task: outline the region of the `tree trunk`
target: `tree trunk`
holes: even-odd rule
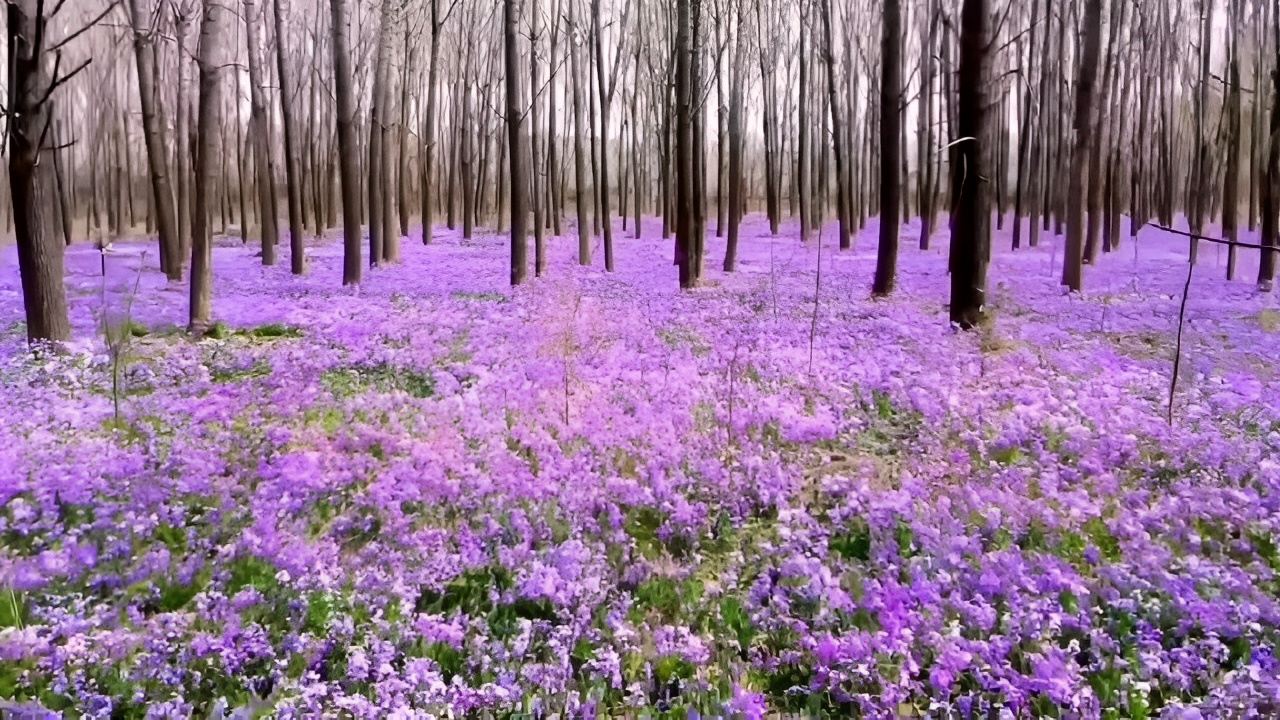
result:
[[[178,239],[172,192],[169,181],[168,164],[165,155],[167,144],[165,133],[166,125],[157,114],[155,87],[155,53],[151,28],[141,6],[141,0],[129,0],[129,9],[133,32],[144,140],[147,153],[152,197],[159,237],[161,267],[170,281],[181,281]]]
[[[64,245],[49,226],[47,183],[42,182],[40,156],[46,149],[46,131],[51,118],[50,94],[59,79],[49,75],[48,49],[45,45],[47,18],[42,15],[43,5],[39,0],[10,0],[8,8],[7,38],[9,51],[9,75],[7,104],[9,179],[28,339],[32,342],[48,341],[59,342],[69,339],[70,332],[63,278]]]
[[[1021,241],[1024,200],[1028,193],[1030,183],[1028,168],[1030,145],[1034,142],[1031,136],[1032,120],[1032,89],[1029,70],[1023,74],[1025,84],[1020,112],[1020,126],[1018,137],[1017,177],[1015,188],[1014,214],[1011,246],[1015,251],[1021,247]],[[1037,4],[1032,0],[1032,10],[1030,38],[1026,59],[1029,64],[1035,52],[1038,20],[1036,13]],[[1018,61],[1022,62],[1023,56],[1019,42]]]
[[[924,50],[921,61],[923,66],[922,73],[921,108],[918,126],[918,155],[921,159],[919,211],[921,224],[919,246],[921,250],[928,250],[933,229],[935,188],[937,181],[933,153],[933,128],[934,108],[933,104],[934,60],[933,56],[937,29],[940,19],[940,12],[931,1]]]
[[[366,187],[368,211],[369,257],[369,267],[377,267],[384,258],[385,229],[383,196],[384,152],[383,144],[387,141],[386,120],[386,106],[391,0],[381,0],[379,26],[376,37],[376,53],[367,148]]]
[[[1239,61],[1239,51],[1241,0],[1229,0],[1228,7],[1231,29],[1227,36],[1228,50],[1228,62],[1226,96],[1226,156],[1222,208],[1222,237],[1229,242],[1226,273],[1226,279],[1230,281],[1235,278],[1237,266],[1238,212],[1239,175],[1241,152],[1241,126],[1242,120]]]
[[[950,312],[951,321],[963,329],[973,328],[983,320],[990,223],[986,186],[980,179],[985,173],[983,144],[988,135],[986,126],[985,69],[988,49],[986,0],[963,0],[960,21],[960,58],[957,76],[958,92],[958,136],[966,140],[953,146],[952,180],[956,198],[952,233],[951,266],[952,274]]]
[[[1274,34],[1272,76],[1272,102],[1269,118],[1269,136],[1264,174],[1260,184],[1261,226],[1261,243],[1265,248],[1260,253],[1258,282],[1259,290],[1271,293],[1274,281],[1276,264],[1276,252],[1274,248],[1280,247],[1280,178],[1280,135],[1280,0],[1274,0],[1271,10],[1272,29]]]
[[[534,256],[534,273],[537,278],[545,274],[547,260],[545,254],[543,204],[541,200],[541,192],[544,185],[542,169],[544,165],[539,162],[541,147],[539,140],[540,125],[539,102],[539,61],[537,55],[538,40],[540,32],[540,7],[531,7],[531,26],[529,59],[530,69],[529,111],[530,115],[529,134],[529,151],[530,161],[527,188],[529,204],[533,215]]]
[[[362,265],[360,256],[361,232],[360,192],[354,121],[355,108],[348,43],[349,19],[346,0],[330,0],[333,59],[339,170],[342,198],[344,241],[343,285],[357,284],[361,281]]]
[[[505,81],[505,109],[508,140],[508,162],[511,189],[510,212],[511,222],[510,282],[513,287],[525,283],[527,272],[527,211],[525,205],[527,190],[527,181],[524,175],[524,156],[521,146],[521,125],[522,111],[520,99],[520,57],[518,44],[517,9],[516,0],[503,0]]]
[[[743,195],[744,180],[743,159],[744,151],[742,117],[744,74],[742,66],[745,59],[744,12],[739,8],[738,24],[731,71],[728,117],[728,218],[728,227],[726,251],[723,267],[725,272],[733,272],[736,268],[736,257],[744,208]],[[807,201],[802,192],[801,203],[802,208]]]
[[[831,125],[832,147],[835,161],[839,246],[842,251],[853,248],[849,224],[848,194],[846,189],[847,177],[844,170],[845,156],[844,132],[840,114],[840,106],[836,76],[831,14],[831,0],[819,0],[822,4],[822,13],[825,41],[825,56]],[[896,158],[890,169],[896,175],[898,171]],[[895,193],[894,199],[895,203],[899,200]],[[897,136],[895,127],[895,143]],[[894,186],[896,194],[897,182]]]
[[[423,158],[420,169],[421,189],[422,242],[429,245],[433,236],[434,217],[432,195],[435,172],[434,166],[436,146],[436,135],[439,74],[440,38],[443,21],[439,16],[439,0],[430,0],[430,51],[427,81],[427,99],[422,136]],[[449,225],[453,224],[451,219]]]
[[[899,238],[900,181],[899,168],[901,118],[899,105],[902,94],[900,72],[900,0],[885,0],[883,7],[881,91],[880,95],[881,133],[881,158],[880,177],[881,193],[879,242],[873,288],[873,295],[884,296],[890,294],[894,289]]]
[[[1081,291],[1083,284],[1083,256],[1085,233],[1085,186],[1091,146],[1093,94],[1100,48],[1101,0],[1086,0],[1083,22],[1083,46],[1076,91],[1076,102],[1074,124],[1076,143],[1071,159],[1068,195],[1067,240],[1064,252],[1062,283],[1075,293]]]
[[[604,58],[601,0],[591,0],[593,27],[593,43],[596,62],[597,88],[599,95],[600,139],[600,151],[597,181],[600,201],[600,210],[599,219],[602,225],[605,271],[612,272],[614,268],[612,223],[610,215],[609,191],[608,138],[612,89],[606,78],[606,70]],[[617,42],[623,42],[620,35]]]
[[[271,148],[269,119],[267,115],[258,40],[258,19],[254,0],[244,0],[244,20],[247,36],[248,63],[250,79],[250,130],[254,144],[255,180],[259,204],[262,264],[267,267],[275,264],[278,238],[276,199],[274,189],[274,171]]]
[[[580,265],[586,266],[591,264],[590,227],[588,199],[585,193],[587,181],[586,175],[587,151],[585,140],[586,128],[583,88],[585,82],[582,72],[579,50],[576,43],[571,42],[569,49],[572,79],[572,96],[574,120],[574,149],[575,201],[577,213],[578,259]],[[574,17],[577,4],[574,0],[570,0],[570,22],[574,29],[578,29]]]
[[[694,249],[693,184],[694,161],[692,150],[693,145],[692,114],[693,97],[695,93],[691,79],[690,35],[691,31],[690,0],[676,0],[676,36],[674,50],[676,54],[675,102],[676,108],[676,188],[675,195],[676,213],[676,259],[679,270],[679,281],[681,289],[692,289],[696,284]]]
[[[198,62],[199,72],[197,122],[195,132],[197,143],[195,147],[193,200],[194,204],[192,221],[193,229],[189,314],[189,331],[195,334],[204,334],[210,326],[212,311],[212,247],[210,221],[211,217],[208,205],[213,177],[216,130],[222,108],[220,78],[224,54],[222,46],[225,29],[223,16],[226,11],[222,0],[204,0],[201,24]]]
[[[273,0],[273,13],[277,67],[281,101],[281,116],[284,144],[284,154],[286,177],[286,190],[290,236],[291,272],[295,274],[304,274],[306,266],[303,239],[305,230],[302,210],[301,175],[296,148],[295,127],[292,111],[294,91],[285,55],[281,0]]]
[[[416,44],[411,51],[409,28],[407,22],[402,32],[404,40],[402,58],[400,114],[398,125],[397,213],[399,221],[399,237],[408,237],[410,216],[409,203],[409,188],[411,176],[409,170],[409,132],[408,128],[410,99],[411,99],[409,77],[411,66],[415,65],[416,55]]]
[[[1201,29],[1200,56],[1201,61],[1198,94],[1198,99],[1195,105],[1196,153],[1194,164],[1194,185],[1190,210],[1190,224],[1193,234],[1201,234],[1208,211],[1208,198],[1210,191],[1210,132],[1206,116],[1208,104],[1211,69],[1213,9],[1213,0],[1201,0],[1199,24]],[[1193,238],[1190,242],[1190,262],[1195,263],[1198,255],[1199,241]]]

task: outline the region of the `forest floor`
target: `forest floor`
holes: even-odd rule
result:
[[[1186,242],[1149,228],[1087,270],[1085,295],[1061,292],[1059,237],[1010,253],[1008,228],[996,234],[987,328],[962,334],[948,326],[945,230],[932,251],[916,250],[917,224],[904,230],[898,292],[884,301],[869,298],[876,232],[874,219],[851,252],[837,252],[831,229],[819,244],[801,245],[791,224],[775,239],[754,215],[746,223],[739,272],[719,272],[723,242],[710,240],[705,287],[682,294],[657,225],[616,233],[617,273],[576,266],[574,238],[551,239],[548,277],[510,291],[505,236],[406,238],[401,265],[371,270],[357,291],[340,287],[341,243],[316,244],[306,276],[258,264],[254,246],[223,243],[214,251],[216,338],[185,338],[186,286],[169,287],[141,246],[118,245],[105,261],[89,246],[69,250],[68,289],[77,339],[67,355],[26,353],[15,252],[0,252],[0,697],[17,706],[117,717],[219,717],[236,709],[280,716],[426,717],[465,712],[478,717],[759,716],[775,710],[840,717],[965,717],[999,708],[1019,717],[1274,717],[1280,714],[1280,304],[1255,290],[1256,256],[1245,255],[1237,282],[1223,281],[1224,251],[1205,245],[1191,287],[1172,425],[1166,418]]]

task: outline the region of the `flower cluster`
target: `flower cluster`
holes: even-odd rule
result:
[[[180,332],[186,301],[141,253],[108,256],[73,247],[66,265],[76,340],[66,354],[30,354],[17,323],[0,333],[0,711],[104,717],[210,717],[243,713],[278,717],[611,716],[761,718],[774,711],[864,717],[1271,717],[1280,712],[1280,316],[1273,297],[1222,279],[1211,251],[1202,252],[1187,307],[1182,374],[1166,420],[1185,253],[1180,240],[1146,230],[1090,269],[1088,296],[1064,296],[1056,286],[1052,245],[993,256],[987,327],[960,334],[946,324],[946,252],[903,250],[896,296],[870,300],[874,221],[852,253],[778,236],[751,217],[734,276],[707,270],[703,288],[681,294],[658,227],[618,233],[617,274],[575,265],[571,240],[551,238],[548,276],[509,290],[502,235],[406,242],[404,264],[375,269],[359,289],[339,288],[340,244],[315,244],[307,277],[257,265],[249,247],[216,248],[215,336],[194,342]],[[132,337],[118,385],[97,329],[119,317],[142,273],[127,319]],[[0,310],[8,323],[22,316],[13,250],[0,261]]]

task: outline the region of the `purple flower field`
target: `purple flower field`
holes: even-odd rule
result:
[[[1248,280],[1226,283],[1216,246],[1202,246],[1187,308],[1181,375],[1169,425],[1166,414],[1187,248],[1184,240],[1148,228],[1087,271],[1084,297],[1060,290],[1061,237],[1012,254],[1007,229],[995,234],[986,328],[959,334],[947,322],[947,249],[915,250],[917,225],[905,226],[896,295],[870,299],[876,230],[874,219],[851,254],[799,242],[791,225],[776,239],[754,215],[745,225],[738,273],[718,272],[723,243],[710,238],[705,287],[683,293],[656,223],[638,241],[618,227],[617,273],[576,266],[574,239],[552,238],[549,275],[513,291],[507,285],[507,236],[406,238],[403,264],[371,270],[359,290],[340,288],[341,243],[311,246],[308,276],[260,266],[253,246],[220,240],[214,253],[216,337],[195,341],[185,336],[186,286],[167,287],[152,248],[120,244],[105,260],[85,244],[68,250],[68,293],[75,339],[64,356],[28,352],[14,248],[0,259],[0,691],[0,713],[79,717],[482,718],[709,717],[1164,718],[1280,718],[1280,305]],[[1257,255],[1242,255],[1240,278],[1255,277]]]

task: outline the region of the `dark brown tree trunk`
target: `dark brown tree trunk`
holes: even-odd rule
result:
[[[1097,108],[1092,113],[1091,142],[1086,190],[1086,233],[1083,251],[1083,264],[1096,264],[1098,256],[1100,232],[1103,218],[1102,203],[1105,182],[1102,165],[1103,158],[1108,155],[1108,108],[1115,103],[1114,80],[1116,65],[1116,45],[1122,26],[1122,9],[1124,0],[1112,0],[1106,53],[1100,95],[1093,105]]]
[[[563,186],[561,182],[559,146],[556,131],[558,113],[557,96],[555,89],[556,79],[559,72],[560,4],[557,0],[553,5],[551,17],[549,59],[550,75],[548,81],[547,159],[545,167],[547,176],[546,198],[548,215],[553,236],[558,237],[562,235],[563,197]]]
[[[291,270],[292,274],[303,274],[306,268],[305,253],[303,243],[305,222],[302,211],[301,176],[296,147],[295,128],[292,107],[295,90],[286,60],[281,0],[273,0],[273,14],[277,67],[281,101],[281,116],[284,144],[284,154],[286,177],[286,193],[290,240]]]
[[[262,264],[266,266],[274,265],[276,261],[276,246],[278,242],[277,212],[274,180],[275,174],[271,148],[269,119],[267,115],[258,40],[258,28],[259,18],[254,0],[243,0],[244,22],[246,30],[250,84],[250,130],[254,144],[255,180],[259,205]]]
[[[1240,17],[1242,0],[1229,0],[1228,7],[1230,30],[1227,36],[1228,67],[1225,103],[1226,123],[1226,156],[1222,208],[1222,237],[1228,241],[1226,279],[1234,280],[1237,267],[1237,258],[1239,187],[1239,176],[1241,152],[1241,130],[1242,118],[1239,62]]]
[[[693,236],[695,225],[693,214],[693,175],[694,169],[692,116],[694,92],[691,75],[691,23],[690,0],[676,0],[676,35],[674,51],[676,55],[675,103],[676,107],[676,189],[675,194],[676,214],[676,259],[679,270],[679,281],[681,289],[690,289],[696,286],[695,261],[694,253],[696,246]]]
[[[953,146],[952,180],[956,198],[952,227],[951,270],[952,275],[950,313],[951,321],[963,329],[973,328],[982,321],[984,312],[990,216],[986,185],[981,179],[985,173],[983,140],[989,136],[986,128],[985,69],[989,44],[987,36],[987,0],[963,0],[960,21],[960,58],[957,76],[958,92],[958,137],[965,140]]]
[[[922,70],[921,108],[918,125],[918,155],[921,166],[919,181],[920,187],[918,204],[920,212],[921,230],[919,242],[920,249],[928,251],[933,227],[933,213],[936,179],[933,155],[933,123],[934,51],[937,28],[940,21],[940,13],[935,4],[935,0],[930,0],[927,21],[928,31],[924,38],[924,51],[921,56]]]
[[[545,205],[541,200],[541,193],[544,186],[542,168],[546,167],[540,162],[542,147],[539,136],[541,128],[540,124],[539,101],[540,89],[539,62],[537,50],[541,28],[539,7],[532,7],[530,13],[530,22],[531,26],[529,59],[530,67],[529,112],[530,116],[529,131],[529,152],[530,160],[527,187],[528,201],[533,217],[534,255],[534,269],[535,277],[544,276],[546,269],[545,232],[543,210]]]
[[[144,141],[147,152],[152,199],[158,229],[161,267],[170,281],[178,281],[182,278],[176,222],[174,214],[173,193],[169,182],[168,165],[165,155],[167,144],[165,133],[166,125],[157,113],[155,78],[155,52],[149,18],[143,11],[140,0],[129,0],[129,9],[133,33]]]
[[[1024,85],[1023,100],[1020,110],[1020,127],[1018,135],[1018,154],[1012,238],[1011,246],[1015,251],[1021,247],[1022,226],[1024,199],[1029,188],[1028,166],[1030,146],[1033,142],[1031,135],[1032,121],[1032,88],[1029,71],[1023,73]],[[1028,63],[1035,53],[1038,18],[1036,14],[1037,4],[1032,0],[1030,39],[1026,56]],[[1019,42],[1018,62],[1022,62],[1023,56]]]
[[[586,167],[588,159],[585,139],[586,125],[583,90],[586,81],[583,76],[579,51],[576,43],[571,42],[568,52],[570,56],[574,123],[574,149],[575,201],[577,213],[578,259],[580,265],[586,266],[591,264],[590,228],[588,199],[585,193],[587,184]],[[576,2],[570,0],[570,23],[575,31],[579,29],[575,19]]]
[[[1062,283],[1075,293],[1081,291],[1083,286],[1083,256],[1086,227],[1085,204],[1087,173],[1092,138],[1094,89],[1100,45],[1101,17],[1101,0],[1086,0],[1083,22],[1083,46],[1076,91],[1074,126],[1076,142],[1071,161],[1068,195],[1067,238],[1064,254]]]
[[[48,147],[48,131],[52,113],[50,96],[59,81],[64,79],[50,76],[47,18],[43,13],[43,3],[38,0],[10,0],[8,5],[7,44],[9,55],[7,122],[9,180],[28,340],[32,342],[48,341],[61,342],[69,339],[70,332],[63,278],[64,242],[53,233],[49,223],[47,185],[41,176],[40,156]]]
[[[408,237],[410,216],[409,203],[409,194],[411,175],[409,171],[409,110],[411,97],[409,80],[410,70],[416,63],[416,45],[410,46],[410,30],[407,23],[403,29],[403,51],[402,55],[400,115],[398,125],[398,132],[397,207],[399,237]]]
[[[1201,234],[1208,212],[1208,200],[1210,193],[1210,133],[1207,117],[1211,69],[1213,9],[1213,0],[1201,0],[1199,23],[1201,34],[1199,51],[1201,59],[1198,98],[1195,107],[1195,137],[1196,149],[1194,165],[1194,184],[1190,207],[1190,223],[1193,234]],[[1199,241],[1193,238],[1190,242],[1190,262],[1195,263],[1198,255]]]
[[[1261,244],[1265,247],[1260,253],[1258,281],[1259,289],[1271,293],[1274,281],[1276,264],[1276,248],[1280,246],[1280,167],[1280,121],[1280,0],[1275,0],[1271,7],[1271,19],[1274,36],[1273,52],[1271,105],[1269,119],[1269,136],[1264,174],[1260,184],[1261,228]]]
[[[53,173],[58,203],[59,229],[64,245],[68,246],[72,244],[74,213],[72,198],[74,187],[68,187],[67,174],[64,158],[68,153],[67,140],[63,131],[63,123],[59,120],[55,120],[53,134],[55,141],[60,147],[52,153],[53,167]],[[171,248],[175,253],[177,248]]]
[[[902,94],[900,72],[900,48],[901,24],[899,0],[884,0],[881,53],[882,61],[880,103],[881,124],[880,211],[881,216],[877,259],[872,294],[879,296],[889,295],[894,290],[899,239],[900,182],[899,167],[901,120],[899,105]],[[841,166],[837,151],[837,167]]]
[[[367,175],[366,186],[368,213],[369,267],[379,266],[385,257],[384,244],[389,241],[385,234],[386,224],[384,212],[386,204],[383,197],[386,154],[383,149],[388,137],[386,125],[387,113],[386,103],[389,67],[389,38],[391,18],[391,0],[381,0],[379,25],[376,37],[376,54],[370,116],[369,135],[367,146]]]
[[[427,99],[422,137],[423,157],[420,170],[421,194],[422,238],[424,244],[429,244],[433,238],[434,215],[433,201],[431,195],[434,187],[437,122],[440,40],[444,19],[439,16],[439,0],[430,0],[430,9],[429,20],[431,32],[427,82]],[[452,212],[450,207],[448,225],[453,227]],[[450,194],[452,194],[452,184],[450,184]]]
[[[797,149],[796,180],[795,184],[798,197],[798,208],[801,243],[807,243],[811,234],[813,202],[810,196],[809,178],[811,171],[811,147],[809,110],[810,90],[810,71],[809,67],[810,47],[808,22],[811,9],[811,2],[802,1],[799,14],[798,76],[799,90],[797,97]],[[736,77],[738,70],[735,62],[734,72]]]
[[[354,122],[355,104],[353,94],[348,37],[350,21],[346,0],[330,0],[331,12],[331,29],[333,36],[334,86],[336,111],[339,175],[341,184],[344,239],[343,285],[360,284],[362,265],[360,254],[361,234],[361,216],[357,153]]]
[[[831,0],[818,0],[821,2],[825,41],[825,60],[827,71],[828,99],[831,123],[832,148],[834,155],[836,179],[839,246],[841,250],[847,250],[852,248],[848,202],[847,179],[844,168],[845,159],[844,132],[840,112],[840,104],[835,66],[835,49],[833,39],[831,13]],[[896,157],[889,169],[896,175],[898,170]],[[895,193],[894,202],[899,202]]]
[[[745,210],[743,199],[744,178],[743,159],[744,152],[742,115],[744,75],[742,66],[745,59],[744,12],[739,8],[738,25],[732,58],[728,115],[728,205],[727,214],[728,228],[726,250],[723,266],[725,272],[735,272],[741,221]],[[806,202],[802,191],[801,208]]]
[[[597,181],[600,206],[599,219],[602,225],[603,247],[605,258],[605,271],[612,272],[614,268],[613,238],[609,199],[608,133],[610,121],[610,109],[613,91],[613,82],[606,79],[601,0],[591,0],[593,28],[592,36],[596,63],[597,87],[599,95],[600,139],[600,148]],[[618,42],[622,41],[619,35]]]
[[[522,150],[521,135],[522,113],[520,91],[520,57],[518,44],[517,9],[516,0],[503,0],[505,85],[506,95],[505,110],[508,140],[508,164],[510,176],[511,194],[510,206],[511,226],[510,282],[513,287],[525,283],[527,272],[527,213],[525,202],[527,191],[527,180],[524,174],[524,154]]]

